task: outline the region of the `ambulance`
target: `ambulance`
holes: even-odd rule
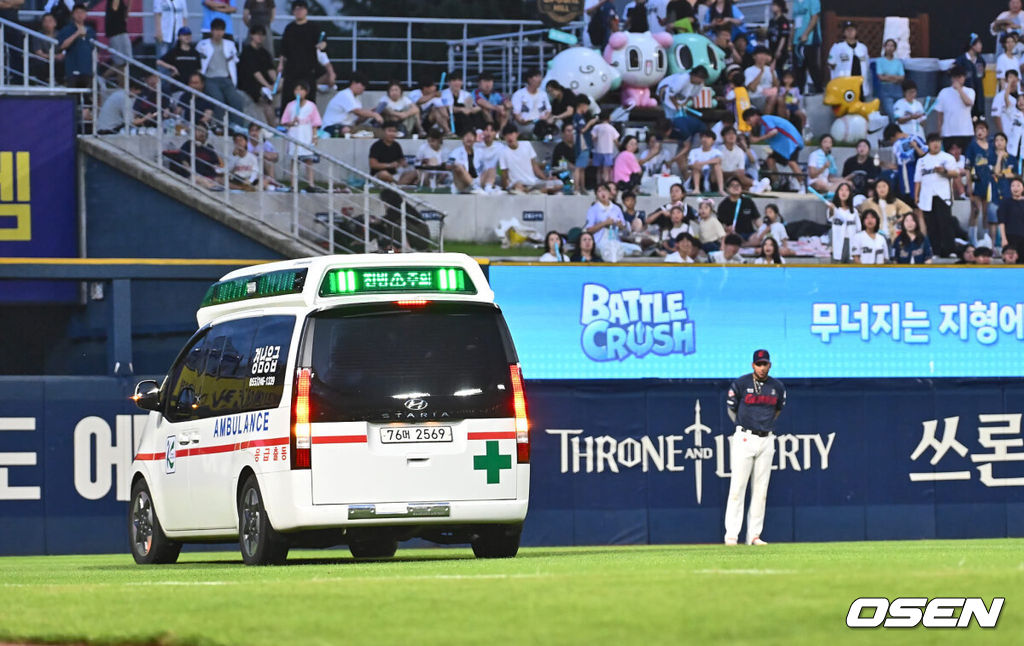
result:
[[[480,266],[462,253],[330,255],[272,263],[233,271],[210,287],[197,313],[199,328],[181,351],[161,384],[151,380],[138,383],[133,400],[150,414],[132,465],[128,532],[137,564],[175,563],[183,543],[238,542],[245,564],[281,564],[291,548],[346,545],[356,558],[393,557],[399,542],[417,537],[442,544],[470,543],[477,558],[515,557],[528,505],[530,445],[523,377],[509,331]]]

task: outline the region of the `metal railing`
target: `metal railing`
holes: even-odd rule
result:
[[[101,53],[110,55],[111,49],[94,41],[90,87],[71,90],[60,86],[52,62],[59,43],[54,39],[1,19],[9,38],[11,31],[21,34],[14,44],[3,42],[5,30],[0,28],[0,90],[7,92],[59,92],[79,95],[81,136],[95,137],[155,169],[159,169],[243,216],[329,253],[369,251],[382,247],[428,250],[443,250],[443,211],[296,138],[165,75],[149,66],[129,58],[122,70],[101,61]],[[32,53],[29,43],[33,38],[49,46],[49,62]],[[255,149],[251,158],[231,140],[239,133],[246,135],[245,147]],[[121,112],[103,113],[105,103],[123,106]],[[103,76],[114,78],[116,86],[108,89]],[[288,147],[285,153],[275,151],[277,146]],[[427,213],[435,218],[426,222]]]

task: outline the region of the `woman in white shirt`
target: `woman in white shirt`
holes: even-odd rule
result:
[[[545,239],[545,253],[539,259],[540,262],[568,262],[568,257],[564,255],[563,250],[564,246],[561,234],[556,231],[549,231]]]
[[[837,186],[832,203],[827,203],[830,213],[829,220],[832,226],[831,235],[832,256],[833,262],[849,263],[851,255],[851,249],[850,242],[854,235],[861,230],[861,221],[852,202],[853,191],[851,185],[846,181]]]
[[[783,222],[782,218],[778,205],[774,203],[770,203],[765,208],[765,218],[758,230],[752,235],[748,241],[748,246],[756,246],[768,237],[773,238],[780,248],[779,250],[781,255],[792,255],[792,251],[787,248],[788,233]]]
[[[778,244],[775,239],[769,236],[762,241],[759,254],[754,261],[754,264],[763,265],[780,265],[785,264],[785,260],[781,255]]]
[[[850,246],[853,262],[864,265],[877,264],[884,264],[888,261],[889,251],[885,236],[879,232],[880,219],[878,213],[870,208],[863,212],[862,219],[862,225],[863,229],[852,238]]]

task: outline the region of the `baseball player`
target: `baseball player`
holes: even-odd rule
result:
[[[744,502],[748,482],[753,474],[750,506],[747,519],[747,545],[767,545],[760,536],[763,525],[767,490],[775,449],[773,433],[776,421],[786,402],[786,393],[782,382],[768,376],[771,365],[769,351],[760,348],[753,353],[752,373],[740,377],[731,384],[727,398],[727,411],[736,428],[731,440],[730,459],[731,479],[725,518],[725,545],[736,545],[742,521]]]

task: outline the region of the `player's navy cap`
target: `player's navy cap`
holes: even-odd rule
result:
[[[179,29],[178,34],[179,36],[184,35],[192,35],[192,32],[190,28],[186,26],[184,26]]]
[[[759,349],[754,352],[752,362],[755,363],[762,361],[770,362],[770,356],[768,351],[764,349]]]

